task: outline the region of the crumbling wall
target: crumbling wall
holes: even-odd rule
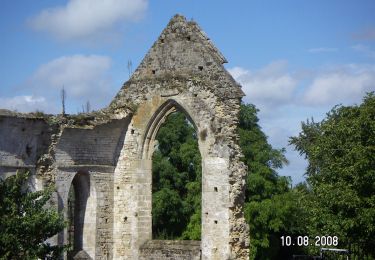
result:
[[[114,119],[109,115],[104,119],[98,120],[89,126],[77,126],[73,125],[64,127],[60,132],[60,136],[55,145],[54,154],[53,172],[57,189],[59,208],[67,216],[67,210],[68,194],[74,178],[78,173],[83,172],[87,173],[90,183],[90,196],[88,200],[87,209],[89,215],[85,216],[83,243],[83,249],[87,255],[95,259],[112,259],[113,235],[113,182],[114,166],[117,162],[119,155],[128,127],[129,121],[129,117],[125,117],[121,119]],[[59,235],[58,240],[60,244],[67,243],[67,229]]]
[[[116,120],[103,124],[95,126],[92,128],[65,128],[62,133],[56,148],[55,158],[58,165],[66,166],[67,165],[113,165],[116,163],[118,154],[118,147],[120,140],[123,140],[127,129],[128,122],[124,119],[120,120]]]
[[[200,241],[186,241],[180,240],[176,241],[160,240],[150,240],[141,246],[140,253],[140,260],[200,260],[201,258],[200,245]]]
[[[132,76],[124,85],[108,107],[95,113],[75,116],[51,116],[39,118],[15,115],[0,115],[0,174],[16,171],[17,167],[32,168],[41,188],[48,184],[56,184],[57,190],[53,202],[66,214],[68,192],[77,173],[85,172],[92,186],[89,212],[95,212],[89,221],[88,231],[95,225],[95,242],[84,241],[88,252],[80,252],[80,256],[89,255],[97,259],[195,259],[199,254],[202,259],[249,259],[249,235],[243,212],[246,167],[240,160],[242,155],[238,142],[237,125],[241,99],[244,95],[241,88],[224,68],[225,59],[195,22],[187,20],[177,14],[169,23]],[[199,242],[191,241],[189,245],[178,242],[163,243],[152,240],[152,160],[156,133],[166,117],[176,109],[182,111],[191,121],[197,130],[199,147],[202,158],[202,236]],[[56,236],[55,242],[62,244],[67,243],[67,230]]]
[[[0,178],[4,178],[15,173],[19,169],[29,170],[34,175],[37,162],[41,155],[46,152],[50,143],[51,133],[51,129],[44,119],[32,117],[25,117],[15,113],[13,114],[0,114]]]
[[[115,192],[114,197],[114,223],[117,232],[114,236],[114,257],[124,259],[131,253],[131,259],[138,259],[140,247],[152,238],[151,223],[151,200],[152,194],[151,159],[155,136],[159,127],[172,108],[179,109],[187,115],[195,126],[199,137],[199,147],[202,157],[202,239],[201,243],[202,259],[247,259],[249,251],[248,227],[243,216],[244,187],[246,171],[245,165],[240,162],[241,153],[238,143],[237,127],[241,98],[243,94],[242,90],[225,69],[222,64],[226,61],[201,30],[195,22],[187,22],[184,17],[175,16],[152,47],[131,78],[125,84],[108,108],[115,114],[120,112],[122,107],[132,105],[134,112],[124,144],[114,175]]]
[[[2,165],[17,166],[35,166],[38,157],[45,151],[49,144],[50,138],[50,134],[48,128],[48,126],[44,120],[33,118],[4,117],[0,117],[0,145],[2,148],[0,152],[0,162]]]
[[[72,181],[76,174],[82,172],[88,174],[90,191],[86,212],[85,221],[89,221],[84,226],[85,233],[83,238],[83,248],[92,257],[96,259],[112,259],[112,245],[113,211],[113,174],[114,168],[109,166],[76,166],[72,167],[62,167],[57,169],[56,183],[58,195],[59,208],[67,218],[67,210],[69,189],[71,189]],[[59,234],[58,240],[60,244],[66,244],[68,241],[68,230],[66,229]],[[94,240],[96,244],[92,244]]]

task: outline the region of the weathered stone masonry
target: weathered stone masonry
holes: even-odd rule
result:
[[[29,114],[4,113],[0,118],[0,174],[4,176],[15,172],[18,167],[32,170],[35,188],[39,189],[51,183],[56,185],[57,191],[53,202],[66,214],[68,193],[72,183],[88,195],[83,215],[82,247],[80,254],[96,259],[249,259],[249,240],[248,227],[244,219],[243,210],[246,167],[240,160],[241,156],[236,129],[240,104],[243,93],[240,87],[223,67],[226,60],[195,22],[187,20],[177,14],[171,20],[131,77],[124,85],[108,107],[95,113],[75,116],[50,116],[40,117]],[[201,242],[152,241],[151,206],[152,191],[151,160],[157,131],[167,116],[176,110],[182,111],[191,119],[197,131],[200,152],[202,157],[202,234]],[[58,243],[67,243],[67,230],[53,239]]]

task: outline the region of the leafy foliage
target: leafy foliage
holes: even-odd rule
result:
[[[239,125],[240,145],[244,154],[244,162],[248,165],[249,172],[247,182],[245,212],[246,217],[250,225],[252,254],[252,259],[271,259],[277,256],[282,256],[283,252],[279,245],[280,234],[294,234],[300,232],[301,220],[298,216],[300,212],[298,192],[290,189],[290,178],[277,176],[276,169],[281,168],[287,161],[284,155],[284,150],[273,149],[258,124],[257,111],[254,105],[241,105]],[[201,162],[195,130],[182,113],[176,113],[169,116],[157,134],[158,146],[153,156],[153,232],[154,238],[183,239],[200,239],[201,225]]]
[[[292,137],[290,141],[300,153],[308,159],[307,180],[310,187],[305,194],[306,209],[309,213],[308,230],[311,235],[318,235],[327,234],[339,236],[340,247],[356,249],[359,254],[375,257],[375,227],[374,223],[375,215],[375,93],[369,93],[359,106],[336,106],[330,111],[322,122],[317,123],[312,120],[302,124],[302,132],[296,137]]]
[[[239,117],[239,125],[240,145],[244,155],[244,162],[248,167],[248,171],[245,208],[245,216],[250,227],[251,259],[280,259],[291,254],[291,250],[299,251],[290,247],[289,252],[284,252],[286,248],[280,248],[280,235],[290,235],[302,233],[302,225],[300,216],[304,213],[300,210],[300,202],[298,192],[290,188],[290,178],[278,175],[276,171],[288,162],[284,155],[285,149],[273,149],[271,145],[267,142],[267,138],[258,124],[257,111],[255,106],[251,104],[241,105],[241,109]]]
[[[52,246],[44,241],[53,236],[63,229],[65,225],[63,218],[57,211],[51,208],[46,209],[45,205],[50,198],[53,190],[49,188],[42,191],[30,192],[27,185],[29,174],[20,172],[16,174],[0,181],[0,242],[0,259],[35,259],[39,258],[46,259],[57,259],[64,248],[59,246]]]
[[[179,111],[170,115],[158,131],[156,138],[158,142],[158,146],[153,155],[153,205],[152,209],[153,227],[153,237],[159,239],[200,239],[201,205],[201,159],[195,129],[187,120],[184,114]]]

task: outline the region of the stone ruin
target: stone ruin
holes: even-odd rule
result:
[[[52,184],[57,188],[51,203],[68,217],[68,196],[70,187],[74,187],[76,204],[74,224],[74,259],[249,259],[249,232],[243,213],[245,178],[247,170],[241,159],[242,154],[238,142],[237,125],[241,99],[244,95],[240,87],[222,65],[227,62],[195,21],[187,21],[183,16],[176,15],[170,21],[141,63],[107,108],[92,113],[73,115],[47,115],[39,113],[24,114],[2,110],[0,114],[0,176],[4,178],[20,169],[28,169],[32,175],[31,183],[36,190]],[[201,241],[168,241],[152,240],[152,155],[154,150],[156,133],[167,116],[177,110],[184,112],[196,129],[202,161],[202,224]],[[68,243],[68,229],[51,239],[54,243],[63,244]]]

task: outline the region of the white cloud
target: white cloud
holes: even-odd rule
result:
[[[41,65],[29,80],[29,84],[35,89],[33,90],[46,91],[44,90],[59,92],[62,87],[64,86],[69,96],[74,98],[78,98],[86,96],[100,95],[108,89],[109,85],[109,79],[106,74],[111,65],[111,59],[106,56],[91,55],[87,56],[81,55],[75,55],[73,56],[64,56],[53,60],[45,64]]]
[[[375,51],[371,49],[367,46],[359,44],[358,45],[352,46],[352,49],[358,52],[362,53],[367,56],[371,58],[375,59]]]
[[[67,94],[66,103],[67,113],[74,113],[82,111],[82,105],[89,101],[93,110],[105,107],[110,101],[113,96],[115,91],[112,87],[112,81],[109,72],[111,65],[111,60],[108,56],[88,55],[75,55],[73,56],[64,56],[53,60],[40,66],[20,87],[23,93],[29,93],[26,95],[2,98],[0,100],[1,107],[22,112],[29,112],[37,110],[41,110],[47,113],[61,113],[61,102],[60,95],[63,85]]]
[[[355,103],[360,103],[366,92],[375,91],[375,65],[363,64],[350,64],[325,66],[315,70],[290,72],[287,67],[287,62],[271,62],[267,67],[256,70],[249,70],[245,68],[236,67],[229,70],[233,77],[241,84],[246,95],[245,102],[249,102],[255,104],[260,110],[258,115],[260,124],[269,138],[269,142],[276,148],[287,147],[286,157],[290,160],[290,164],[278,172],[282,175],[292,175],[294,184],[303,180],[302,174],[305,172],[306,161],[298,155],[298,152],[292,150],[292,147],[287,146],[289,137],[297,135],[301,131],[300,126],[300,122],[312,117],[319,121],[325,117],[325,113],[336,104],[351,105]]]
[[[337,48],[321,47],[319,48],[312,48],[308,50],[308,52],[313,53],[331,52],[337,52],[338,50]]]
[[[242,86],[242,88],[246,95],[244,99],[246,102],[250,102],[264,109],[284,104],[290,102],[293,96],[297,83],[293,76],[287,71],[287,61],[276,61],[259,70],[251,71],[240,67],[236,67],[228,70],[232,75]]]
[[[147,8],[148,0],[69,0],[65,6],[60,6],[43,10],[29,21],[31,25],[35,30],[49,33],[59,39],[67,40],[74,39],[91,38],[94,36],[110,31],[114,25],[115,26],[121,22],[130,21],[136,21],[142,17]]]
[[[287,63],[283,61],[280,61],[271,63],[265,67],[255,71],[251,71],[240,67],[236,67],[228,70],[241,85],[246,95],[244,101],[252,103],[258,106],[265,115],[279,108],[294,104],[300,107],[311,106],[326,106],[327,109],[341,103],[347,105],[357,103],[361,101],[366,92],[375,91],[375,66],[366,64],[348,64],[331,66],[322,68],[313,73],[304,74],[299,72],[293,73],[287,71]]]
[[[334,70],[324,72],[318,75],[307,88],[303,96],[302,102],[306,105],[311,105],[316,106],[327,105],[332,106],[339,103],[349,103],[359,102],[365,94],[367,92],[375,90],[375,66],[367,65],[359,65],[353,64],[343,66]]]
[[[1,98],[0,96],[0,107],[3,108],[20,112],[34,112],[38,110],[40,111],[44,111],[48,108],[48,104],[46,99],[44,97],[38,96],[29,96],[25,95],[27,96],[17,96],[6,98]]]

